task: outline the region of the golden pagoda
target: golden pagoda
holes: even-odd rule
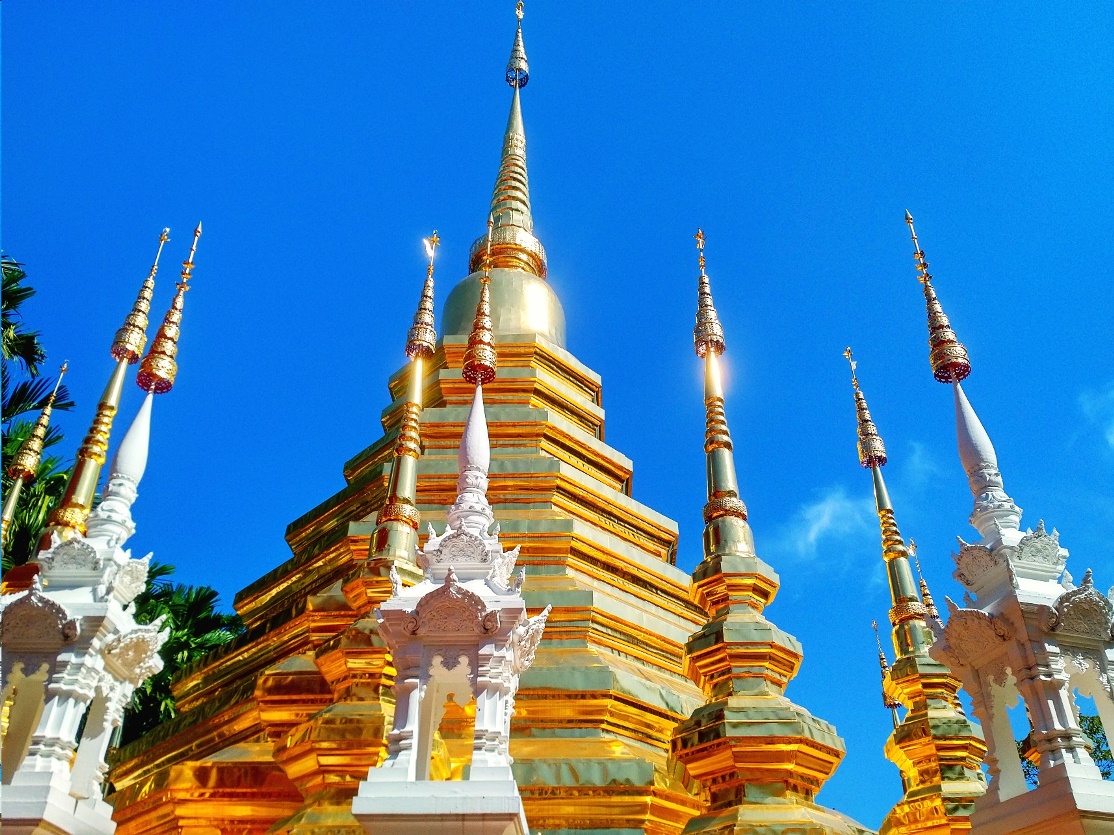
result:
[[[600,377],[566,350],[564,310],[546,279],[546,251],[533,233],[521,97],[529,79],[519,2],[518,24],[505,77],[513,92],[487,228],[471,248],[468,274],[448,293],[438,335],[433,332],[433,236],[423,292],[407,344],[408,362],[387,382],[392,401],[382,414],[383,437],[344,463],[345,487],[287,526],[291,557],[235,596],[246,633],[184,672],[173,685],[180,715],[118,752],[111,776],[118,835],[189,833],[362,833],[350,810],[361,779],[384,760],[394,708],[394,668],[373,614],[397,584],[412,585],[422,579],[413,554],[429,537],[418,521],[442,525],[457,492],[457,450],[477,382],[482,382],[491,449],[489,497],[506,547],[518,547],[528,577],[523,594],[531,616],[552,605],[541,644],[515,695],[510,752],[527,819],[533,831],[741,832],[766,817],[770,832],[859,833],[866,829],[812,801],[844,754],[834,728],[786,699],[782,691],[801,663],[802,647],[761,615],[778,588],[777,575],[755,553],[737,483],[717,370],[724,339],[702,266],[696,349],[706,361],[709,481],[704,559],[692,577],[675,566],[677,524],[631,497],[632,461],[605,443]],[[434,740],[430,778],[458,779],[470,762],[474,709],[449,703]]]
[[[949,834],[970,832],[975,801],[985,793],[986,784],[980,767],[987,750],[980,727],[965,716],[957,695],[962,683],[945,666],[928,655],[934,639],[928,622],[940,620],[923,576],[916,583],[910,565],[910,553],[896,523],[894,510],[881,471],[888,460],[885,445],[873,421],[858,380],[851,348],[843,353],[850,363],[857,419],[857,448],[861,466],[871,470],[891,603],[889,617],[896,658],[891,667],[879,643],[884,705],[893,712],[894,729],[885,745],[885,755],[900,769],[903,795],[883,820],[879,835]],[[898,720],[899,707],[907,709],[904,717]]]

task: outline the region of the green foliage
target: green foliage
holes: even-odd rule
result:
[[[170,684],[179,672],[214,649],[228,643],[243,632],[243,626],[238,615],[219,612],[216,608],[218,593],[210,587],[175,584],[166,579],[175,571],[172,566],[153,562],[149,568],[147,589],[135,599],[135,617],[139,623],[149,623],[164,616],[163,628],[171,632],[160,653],[164,663],[164,670],[148,679],[136,690],[131,703],[125,713],[120,744],[125,745],[178,714]]]
[[[1111,750],[1108,737],[1099,717],[1095,715],[1080,714],[1079,719],[1081,728],[1093,745],[1090,753],[1105,780],[1114,780],[1114,757]],[[1035,788],[1038,783],[1038,767],[1026,757],[1031,748],[1029,736],[1017,742],[1023,772],[1028,785]]]
[[[20,264],[5,255],[0,260],[3,276],[2,321],[2,362],[0,366],[0,387],[2,394],[3,434],[2,438],[3,488],[5,496],[13,484],[6,474],[8,464],[33,427],[33,420],[29,414],[43,409],[53,388],[53,380],[38,376],[46,355],[37,331],[29,330],[19,308],[36,293],[25,281],[27,275]],[[61,458],[48,456],[40,462],[34,483],[23,486],[9,533],[9,542],[3,553],[3,571],[28,561],[35,552],[39,535],[51,510],[64,491],[67,475]],[[59,390],[53,409],[66,411],[74,406],[64,385]],[[43,450],[58,444],[63,435],[55,425],[48,430]]]

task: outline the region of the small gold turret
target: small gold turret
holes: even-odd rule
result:
[[[971,366],[966,348],[959,342],[941,305],[934,289],[928,263],[921,248],[914,228],[912,215],[906,210],[905,220],[909,228],[914,248],[914,254],[919,280],[922,285],[926,301],[929,333],[930,361],[935,379],[943,383],[960,382],[970,374]]]
[[[938,609],[935,604],[928,585],[923,575],[917,554],[917,547],[914,540],[910,539],[908,546],[908,550],[913,557],[919,580],[919,586],[921,597],[925,607],[927,617],[933,620],[940,622],[940,614]]]
[[[492,267],[492,241],[494,225],[494,218],[489,215],[487,238],[487,246],[484,254],[480,296],[472,329],[464,357],[462,375],[465,380],[479,386],[487,384],[496,378],[497,354],[494,346],[490,302],[490,271]]]
[[[177,371],[176,360],[185,293],[189,290],[197,244],[202,232],[200,221],[194,232],[191,247],[187,258],[184,262],[174,299],[147,354],[142,361],[136,382],[142,390],[155,394],[167,393],[173,386]]]
[[[706,425],[704,449],[707,457],[707,477],[708,499],[703,512],[703,517],[706,524],[722,517],[734,517],[746,523],[747,510],[739,495],[732,442],[725,414],[723,389],[719,358],[725,349],[724,331],[713,302],[704,253],[705,237],[701,228],[695,235],[699,264],[697,321],[694,330],[694,345],[697,355],[705,360],[705,391]]]
[[[405,352],[410,359],[410,370],[405,403],[390,473],[386,500],[377,517],[377,526],[373,535],[369,556],[413,560],[420,517],[416,504],[417,463],[421,450],[419,419],[423,403],[424,362],[433,355],[436,336],[433,319],[435,254],[441,240],[435,230],[431,237],[423,240],[429,260],[426,277],[413,325],[409,331]]]
[[[7,548],[8,532],[15,513],[23,486],[34,482],[40,464],[53,407],[63,378],[68,368],[68,360],[61,367],[56,384],[33,427],[31,433],[22,443],[13,457],[6,472],[12,482],[8,495],[4,498],[2,514],[2,530],[0,530],[0,548]]]
[[[491,262],[489,268],[518,269],[545,279],[547,268],[545,249],[534,235],[526,161],[526,140],[521,108],[520,90],[527,85],[530,76],[522,35],[523,2],[518,2],[515,9],[518,22],[511,55],[506,68],[506,81],[513,89],[512,103],[504,138],[500,164],[491,202],[490,212],[494,219],[494,230],[474,241],[470,253],[470,271],[477,271],[485,259]]]
[[[879,631],[876,619],[871,621],[876,639],[882,686],[882,699],[884,707],[890,710],[895,730],[899,725],[898,712],[901,703],[888,694],[885,687],[886,679],[890,672],[890,667],[886,656],[881,644]]]
[[[168,228],[160,233],[157,255],[151,269],[124,324],[116,333],[111,348],[111,354],[117,365],[101,397],[91,426],[77,452],[74,468],[70,475],[62,498],[51,513],[40,540],[40,550],[49,547],[51,536],[54,532],[64,540],[84,532],[85,521],[90,511],[102,468],[105,463],[112,424],[120,403],[127,367],[138,360],[146,341],[147,315],[149,311],[159,259],[164,245],[168,240]]]

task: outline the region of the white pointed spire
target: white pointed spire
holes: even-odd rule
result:
[[[1005,491],[1002,477],[998,467],[996,452],[989,436],[966,396],[959,382],[953,382],[955,398],[958,450],[975,502],[970,522],[988,540],[997,537],[1002,530],[1019,530],[1021,511]]]
[[[465,528],[474,533],[486,532],[494,522],[494,516],[486,495],[491,453],[481,385],[477,385],[468,417],[465,424],[458,456],[458,496],[446,515],[451,529]]]
[[[86,538],[103,540],[111,546],[120,546],[135,532],[135,525],[130,511],[138,495],[138,485],[144,474],[148,459],[153,393],[149,392],[134,420],[121,442],[110,467],[110,473],[101,504],[90,514],[86,527]]]

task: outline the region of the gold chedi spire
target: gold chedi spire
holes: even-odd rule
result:
[[[933,639],[926,622],[928,613],[912,575],[910,554],[897,527],[892,504],[880,471],[886,461],[885,452],[858,385],[854,361],[849,348],[844,353],[851,364],[857,411],[860,463],[871,470],[881,530],[883,551],[892,603],[889,614],[896,657],[891,667],[887,662],[879,639],[878,646],[884,705],[891,709],[895,728],[885,744],[885,755],[900,769],[903,793],[878,830],[887,835],[922,835],[929,832],[968,832],[975,799],[986,790],[980,767],[986,748],[979,729],[964,714],[957,695],[960,684],[948,669],[928,655]],[[906,707],[905,716],[898,721],[897,706]]]
[[[707,457],[707,476],[708,498],[703,513],[705,523],[724,517],[734,517],[746,522],[747,510],[739,495],[732,443],[724,408],[724,394],[718,357],[725,351],[724,331],[713,303],[710,282],[705,270],[706,263],[704,254],[705,236],[699,228],[695,237],[697,244],[699,266],[697,323],[694,329],[694,344],[697,355],[705,360],[705,391],[706,425],[704,449]]]
[[[921,248],[914,228],[912,215],[906,210],[905,220],[909,228],[914,248],[914,258],[926,300],[929,334],[930,361],[935,379],[943,383],[960,382],[970,374],[971,367],[966,347],[959,342],[941,305],[934,289],[928,263]]]
[[[22,487],[34,482],[40,462],[52,411],[62,380],[68,368],[68,361],[62,365],[54,388],[27,438],[21,444],[5,472],[12,480],[12,485],[3,503],[2,518],[2,530],[0,530],[0,547],[7,547],[9,528],[13,519]]]
[[[184,262],[174,299],[147,354],[142,361],[136,381],[138,386],[145,391],[155,394],[167,393],[173,386],[177,371],[176,360],[185,293],[189,290],[197,244],[202,232],[200,221],[194,231],[192,244],[187,258]]]
[[[434,295],[434,260],[440,240],[435,230],[424,242],[429,260],[426,277],[413,325],[409,331],[405,352],[410,360],[410,371],[401,424],[394,450],[385,503],[377,517],[377,525],[372,538],[369,556],[413,560],[420,517],[416,506],[417,464],[421,449],[419,417],[423,406],[424,362],[433,355],[436,338],[433,315]]]
[[[490,272],[493,262],[493,240],[494,218],[489,215],[486,243],[483,259],[483,275],[481,279],[481,290],[475,318],[464,357],[462,375],[464,379],[479,387],[490,382],[496,377],[497,357],[492,329],[490,301]]]
[[[100,399],[90,428],[77,452],[74,468],[70,475],[62,498],[51,513],[40,540],[40,550],[49,547],[52,533],[67,539],[84,532],[85,521],[90,511],[102,468],[105,462],[113,420],[119,407],[127,367],[137,361],[146,342],[147,317],[153,292],[155,275],[163,246],[169,239],[169,229],[164,229],[160,235],[158,251],[151,269],[123,326],[117,331],[110,351],[117,365]]]
[[[881,529],[883,551],[892,603],[889,615],[893,631],[893,641],[899,656],[914,653],[923,653],[930,643],[926,635],[925,608],[922,603],[909,564],[909,554],[896,523],[894,512],[881,472],[887,460],[884,444],[872,420],[856,374],[857,364],[849,347],[843,352],[851,366],[858,422],[858,453],[861,466],[872,470],[876,503]]]
[[[494,229],[489,242],[482,236],[472,244],[469,271],[477,272],[486,256],[490,258],[492,268],[517,269],[544,278],[548,272],[545,251],[533,232],[526,158],[526,138],[521,109],[521,89],[527,85],[530,76],[522,35],[523,2],[516,5],[518,24],[505,76],[507,82],[513,89],[512,103],[504,138],[499,169],[492,196],[490,212],[494,219]]]

